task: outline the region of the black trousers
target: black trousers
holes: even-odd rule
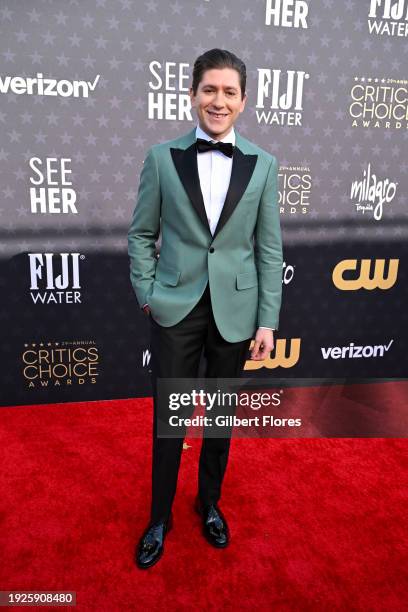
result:
[[[168,519],[176,491],[178,474],[184,438],[157,438],[157,414],[158,408],[156,378],[196,378],[199,374],[200,357],[203,350],[206,361],[205,377],[214,378],[233,378],[241,376],[248,354],[251,338],[235,343],[228,342],[220,335],[213,316],[209,286],[208,284],[200,300],[189,314],[176,325],[169,327],[160,326],[150,315],[151,329],[151,359],[154,409],[153,424],[151,524]],[[198,484],[198,493],[202,502],[206,504],[217,503],[221,495],[221,487],[227,464],[230,444],[230,438],[203,438],[199,461]]]

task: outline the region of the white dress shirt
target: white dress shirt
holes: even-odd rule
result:
[[[211,233],[214,234],[224,203],[230,181],[232,166],[232,158],[225,155],[220,151],[215,150],[202,153],[197,153],[197,161],[200,184]],[[208,141],[217,142],[217,140],[213,139],[197,125],[196,130],[196,138],[201,138]],[[235,132],[233,126],[230,131],[221,141],[231,143],[235,146]]]

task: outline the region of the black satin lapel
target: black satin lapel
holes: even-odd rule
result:
[[[194,142],[191,146],[184,150],[175,148],[170,148],[171,155],[178,174],[187,194],[193,205],[204,226],[210,231],[203,198],[200,185],[197,162],[197,156],[196,143]]]
[[[230,182],[221,214],[214,233],[214,238],[226,223],[238,204],[250,180],[256,164],[258,155],[243,154],[239,148],[235,146],[233,157]]]

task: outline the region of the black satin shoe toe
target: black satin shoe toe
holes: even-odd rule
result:
[[[203,505],[198,498],[196,498],[195,509],[202,519],[203,534],[209,543],[216,548],[224,548],[229,544],[230,538],[230,532],[225,518],[218,506],[215,504],[207,505]]]
[[[142,536],[137,547],[135,558],[137,566],[141,569],[146,569],[157,563],[163,554],[164,550],[164,543],[165,537],[172,527],[173,522],[172,515],[170,515],[169,520],[154,524],[148,527]]]

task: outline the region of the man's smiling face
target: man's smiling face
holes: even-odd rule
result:
[[[200,127],[210,136],[216,140],[220,140],[229,133],[238,116],[244,109],[247,96],[241,97],[241,92],[239,74],[237,70],[230,68],[223,68],[221,69],[210,69],[205,71],[199,84],[195,97],[191,86],[189,92],[192,107],[196,108],[198,118]]]

